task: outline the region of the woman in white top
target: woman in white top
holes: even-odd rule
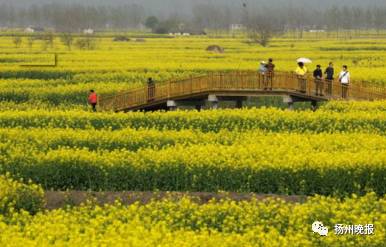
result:
[[[263,75],[265,75],[266,71],[267,73],[266,62],[265,61],[261,61],[260,63],[259,72]]]
[[[347,98],[348,94],[348,89],[350,82],[350,74],[346,65],[344,65],[342,70],[339,75],[339,82],[341,83],[342,87],[342,98]]]
[[[263,86],[264,86],[264,90],[267,90],[268,88],[268,82],[267,73],[268,71],[266,62],[262,61],[261,61],[259,69],[260,76],[261,75],[259,83],[262,82]],[[260,88],[260,83],[259,86]]]

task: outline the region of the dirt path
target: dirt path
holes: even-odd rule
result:
[[[196,192],[118,192],[96,192],[74,191],[63,192],[53,191],[48,191],[45,193],[46,203],[46,209],[53,209],[60,208],[66,205],[71,205],[76,206],[89,200],[94,200],[100,205],[113,203],[117,200],[120,200],[123,204],[128,205],[138,202],[142,204],[148,203],[152,200],[161,200],[169,197],[176,199],[186,196],[192,197],[195,202],[202,203],[206,203],[213,199],[219,200],[227,198],[238,201],[255,199],[262,200],[269,198],[279,198],[289,202],[304,202],[307,197],[303,196],[268,195],[248,193],[218,193]]]

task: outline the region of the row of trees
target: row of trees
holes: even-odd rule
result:
[[[245,22],[252,24],[252,20],[261,22],[262,19],[269,19],[270,26],[275,29],[325,28],[330,30],[345,29],[382,29],[386,28],[386,7],[358,7],[352,6],[328,7],[324,9],[322,3],[320,8],[308,9],[290,4],[277,6],[260,6],[244,4],[240,2],[239,6],[235,5],[231,6],[224,4],[202,3],[192,5],[190,14],[176,12],[166,15],[159,13],[150,13],[141,4],[128,4],[120,6],[90,6],[78,4],[47,4],[24,7],[15,7],[9,4],[0,4],[0,26],[12,27],[41,26],[54,28],[59,31],[77,31],[85,28],[104,29],[108,28],[115,29],[137,28],[146,22],[147,17],[154,15],[162,22],[181,23],[196,29],[226,29],[231,24]]]
[[[54,28],[59,31],[78,31],[85,28],[105,29],[106,28],[137,28],[139,24],[143,22],[145,18],[145,11],[143,7],[135,4],[116,7],[100,7],[86,6],[78,4],[65,5],[61,4],[47,4],[39,6],[33,6],[26,8],[16,8],[11,5],[4,5],[0,5],[0,25],[8,27],[40,26]]]
[[[74,45],[77,49],[86,50],[94,50],[96,47],[97,39],[92,36],[88,36],[77,38],[75,38],[72,34],[68,33],[64,33],[59,36],[61,43],[69,49],[67,50],[71,50]],[[16,48],[20,48],[25,41],[27,45],[31,50],[36,40],[41,42],[42,46],[42,50],[47,50],[47,48],[53,48],[56,37],[53,33],[47,33],[41,35],[29,36],[24,39],[20,36],[14,36],[12,41]]]

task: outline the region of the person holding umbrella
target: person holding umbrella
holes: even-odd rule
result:
[[[307,86],[307,82],[306,75],[308,71],[307,66],[306,68],[305,63],[311,63],[311,60],[306,58],[301,58],[297,60],[298,66],[295,71],[295,72],[298,77],[299,84],[299,88],[300,92],[305,93],[306,93]]]

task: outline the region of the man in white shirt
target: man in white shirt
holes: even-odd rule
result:
[[[339,82],[341,83],[342,87],[342,98],[347,98],[348,94],[348,89],[350,82],[350,73],[349,73],[347,65],[344,65],[342,70],[339,75]]]

